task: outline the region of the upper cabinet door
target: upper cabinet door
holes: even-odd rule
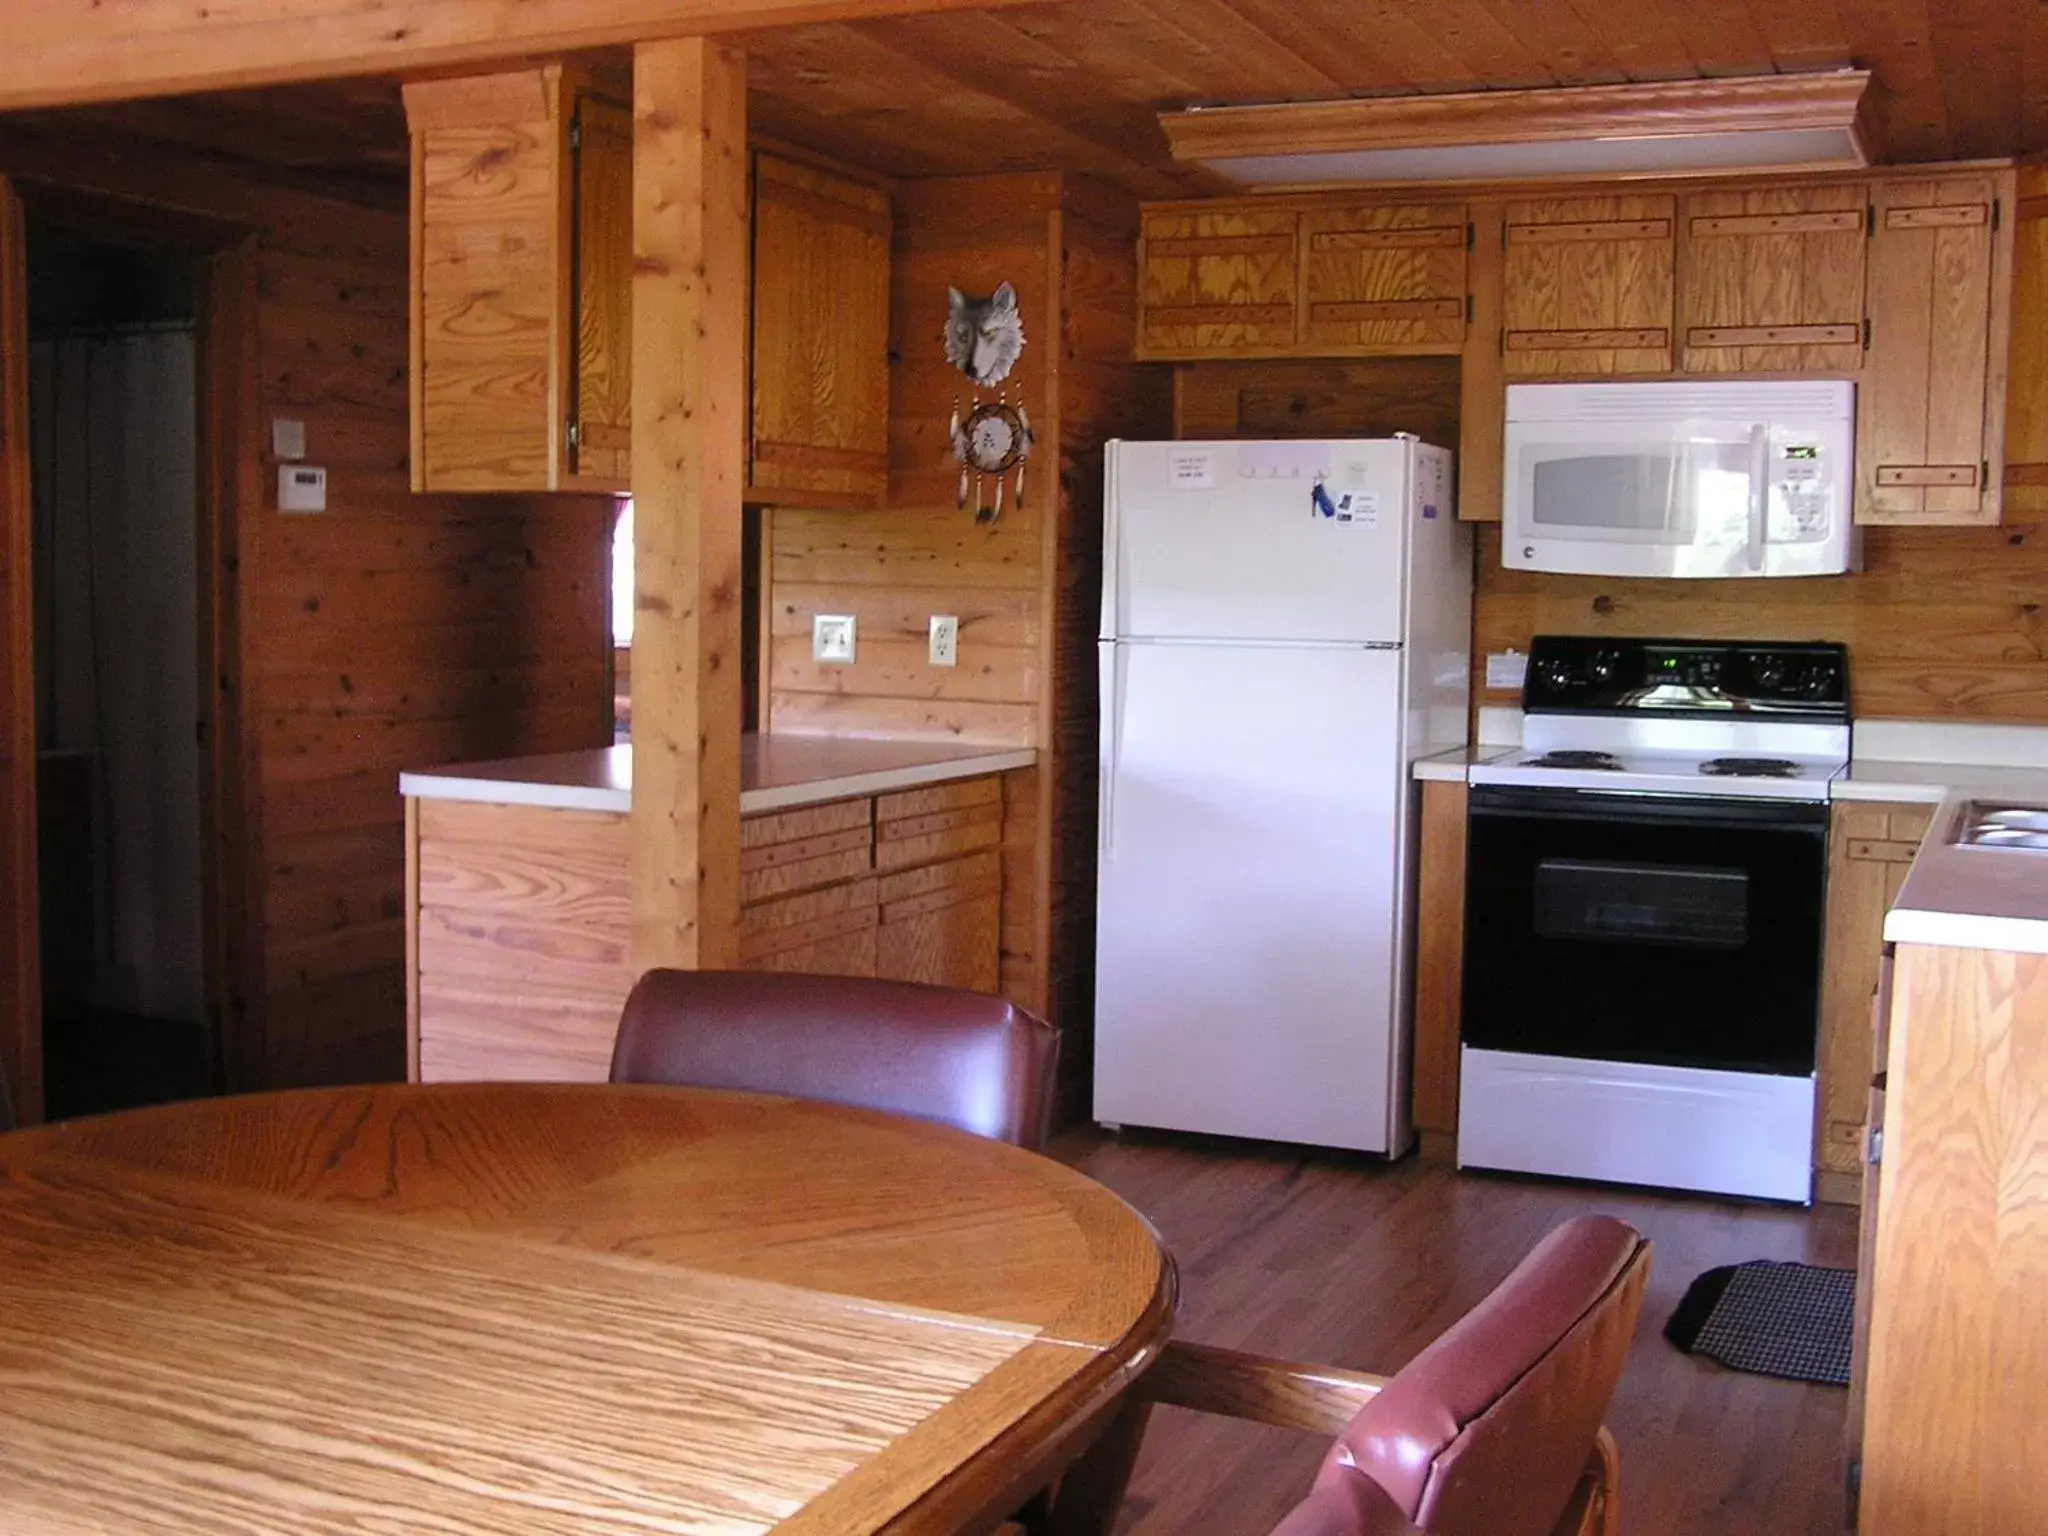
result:
[[[1306,350],[1326,354],[1381,354],[1454,353],[1462,347],[1466,327],[1469,226],[1466,207],[1459,205],[1399,205],[1308,211],[1301,215],[1301,340]]]
[[[555,327],[559,292],[562,124],[556,112],[561,71],[553,67],[482,78],[415,82],[404,87],[411,142],[412,204],[412,482],[415,490],[463,492],[526,491],[552,489],[556,467]]]
[[[2005,358],[2001,513],[2018,516],[2048,513],[2048,351],[2036,340],[2048,331],[2048,165],[2019,166],[2004,220],[2012,240],[2010,302],[2006,317],[2008,336]],[[1994,283],[1994,301],[2001,286]]]
[[[567,452],[570,476],[576,482],[624,488],[630,481],[632,210],[633,122],[628,105],[580,90],[571,104],[570,149],[572,196],[571,225],[575,349],[567,364],[571,381]]]
[[[1158,359],[1284,354],[1296,350],[1299,215],[1294,209],[1222,204],[1210,209],[1148,211],[1142,220],[1139,357]]]
[[[1536,200],[1512,203],[1505,208],[1501,352],[1507,377],[1665,373],[1671,370],[1675,201],[1669,194]]]
[[[2003,370],[2006,313],[2001,301],[2011,232],[2002,228],[2003,191],[1996,172],[1877,185],[1873,192],[1874,220],[1868,267],[1870,334],[1869,364],[1858,390],[1857,517],[1864,522],[1995,523],[1999,516],[1997,484],[2002,463],[2003,392],[1993,380],[1994,363]]]
[[[1779,372],[1836,373],[1859,370],[1863,361],[1864,275],[1868,197],[1863,184],[1698,192],[1685,198],[1685,264],[1680,299],[1683,369],[1690,372]]]
[[[891,207],[886,193],[872,186],[764,154],[755,156],[752,303],[752,416],[749,501],[841,506],[878,506],[888,490],[888,442]]]

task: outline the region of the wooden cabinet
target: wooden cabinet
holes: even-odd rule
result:
[[[1147,211],[1141,220],[1138,355],[1143,359],[1281,355],[1296,350],[1299,214],[1294,208],[1220,203],[1209,209]]]
[[[1304,348],[1333,355],[1456,351],[1463,341],[1467,314],[1467,252],[1470,227],[1463,204],[1384,205],[1310,210],[1302,214],[1299,234],[1302,271],[1298,332]]]
[[[891,206],[881,189],[764,153],[754,157],[749,500],[765,504],[878,506],[887,492],[888,453]]]
[[[404,87],[412,154],[411,472],[414,489],[425,491],[625,490],[630,439],[631,237],[631,115],[626,84],[567,66],[551,66],[486,77],[419,82]]]
[[[1421,783],[1413,1011],[1412,1119],[1425,1159],[1454,1161],[1458,1118],[1467,833],[1468,786],[1463,780]]]
[[[1859,1528],[1867,1536],[1990,1536],[2039,1526],[2048,1502],[2048,1435],[2040,1409],[2048,1394],[2048,1350],[2040,1320],[2048,1236],[2048,955],[1901,944],[1895,956],[1885,1091],[1885,1129],[1870,1299]]]
[[[2012,233],[2010,294],[2002,445],[2004,461],[2000,490],[2001,510],[2022,515],[2048,513],[2048,351],[2038,340],[2048,332],[2048,165],[2019,166],[2005,220]]]
[[[1894,955],[1887,945],[1879,961],[1878,982],[1870,1000],[1870,1042],[1864,1158],[1861,1179],[1856,1286],[1852,1318],[1852,1360],[1844,1423],[1844,1444],[1850,1499],[1850,1525],[1854,1525],[1867,1401],[1868,1361],[1882,1175],[1881,1147],[1884,1128]]]
[[[633,122],[630,104],[580,88],[570,98],[570,186],[571,296],[575,343],[568,387],[567,445],[570,473],[622,488],[630,481],[633,227]]]
[[[630,487],[633,224],[633,130],[629,82],[563,65],[493,76],[415,83],[404,88],[413,152],[411,375],[413,489],[449,492],[568,490],[625,493]],[[749,501],[874,507],[887,488],[891,221],[887,194],[873,186],[764,154],[754,161]]]
[[[878,797],[874,805],[880,914],[878,973],[886,977],[992,991],[998,984],[1002,881],[999,848],[1003,812],[1001,780],[985,778]]]
[[[1572,197],[1510,203],[1504,211],[1500,350],[1507,377],[1664,373],[1671,369],[1676,200],[1667,194],[1617,197]]]
[[[633,981],[629,964],[628,817],[615,813],[414,798],[406,804],[409,1075],[415,1080],[599,1080],[606,1075],[620,1010]],[[746,816],[741,823],[741,962],[746,968],[903,979],[994,992],[1001,982],[1003,780],[987,776],[872,797],[860,797]]]
[[[1996,523],[1999,517],[2011,232],[2002,226],[2002,210],[2011,203],[2010,174],[1984,174],[1880,184],[1874,188],[1867,278],[1870,325],[1868,362],[1858,392],[1856,517],[1866,523]]]
[[[1221,202],[1150,209],[1141,222],[1139,356],[1150,360],[1217,357],[1452,355],[1462,347],[1469,309],[1467,266],[1472,231],[1464,204],[1408,202],[1295,204]]]
[[[1824,1200],[1852,1205],[1861,1198],[1865,1128],[1869,1109],[1871,996],[1878,983],[1884,914],[1892,903],[1931,820],[1933,808],[1929,805],[1841,801],[1831,811],[1818,1066],[1817,1195]]]
[[[871,976],[876,974],[877,913],[873,860],[873,801],[856,799],[748,817],[742,820],[740,947],[742,964],[750,968]]]
[[[1864,183],[1814,186],[1763,186],[1692,193],[1684,199],[1684,261],[1678,306],[1683,326],[1680,366],[1687,372],[1855,372],[1863,362],[1864,278],[1868,194]]]

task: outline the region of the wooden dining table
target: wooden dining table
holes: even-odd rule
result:
[[[0,1526],[7,1534],[327,1532],[502,1536],[988,1531],[1061,1471],[1067,1488],[1119,1484],[1142,1407],[1125,1393],[1167,1338],[1176,1298],[1173,1268],[1148,1223],[1104,1188],[1053,1161],[931,1124],[770,1096],[652,1087],[464,1085],[311,1090],[179,1104],[0,1135]]]

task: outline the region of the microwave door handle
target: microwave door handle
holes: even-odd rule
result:
[[[1768,427],[1763,423],[1751,427],[1749,446],[1749,495],[1746,558],[1750,572],[1760,572],[1763,568],[1767,529],[1769,459],[1768,454]]]

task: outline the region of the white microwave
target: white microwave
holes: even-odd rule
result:
[[[1513,384],[1507,388],[1502,562],[1509,568],[1615,576],[1723,578],[1836,574],[1856,568],[1861,550],[1853,520],[1854,384],[1845,380]]]

